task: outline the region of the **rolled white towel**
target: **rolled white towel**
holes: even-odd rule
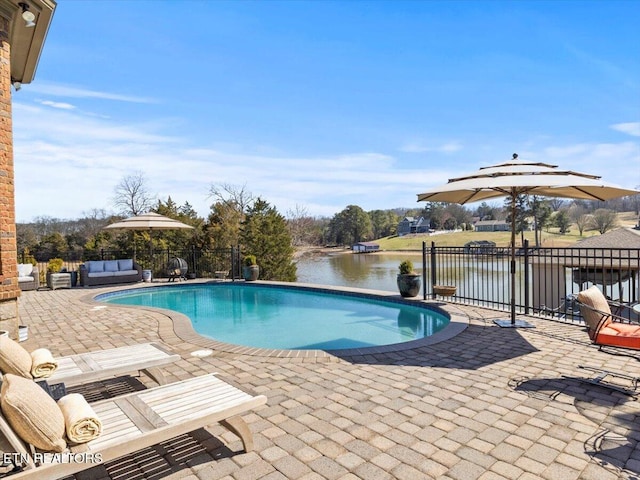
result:
[[[32,364],[31,369],[31,373],[34,378],[45,378],[51,376],[57,368],[58,365],[51,352],[45,348],[40,348],[31,352]]]
[[[66,435],[70,442],[77,443],[86,443],[98,437],[102,432],[102,423],[92,408],[81,394],[73,393],[60,398],[57,403],[61,410],[65,420]]]

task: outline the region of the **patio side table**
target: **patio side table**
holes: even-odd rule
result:
[[[60,288],[71,288],[71,273],[52,273],[47,275],[47,285],[50,289],[54,290]]]

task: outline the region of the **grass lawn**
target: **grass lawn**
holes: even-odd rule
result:
[[[469,241],[478,240],[486,240],[495,242],[497,247],[508,247],[510,242],[510,232],[480,232],[467,231],[463,232],[449,233],[436,235],[416,234],[401,237],[393,236],[375,240],[380,246],[381,250],[391,251],[412,250],[421,250],[423,240],[429,247],[433,241],[438,246],[462,246]],[[548,231],[542,231],[542,247],[567,247],[572,246],[577,242],[594,235],[599,235],[599,231],[593,230],[584,231],[581,237],[576,226],[572,224],[569,233],[562,235],[557,232],[558,228],[552,228]],[[625,212],[618,215],[620,226],[631,227],[637,223],[637,217],[634,212]],[[525,238],[529,240],[529,245],[534,247],[535,243],[533,232],[525,232]],[[516,245],[521,247],[521,236],[519,233],[516,237]]]

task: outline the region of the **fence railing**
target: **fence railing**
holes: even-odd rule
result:
[[[167,266],[172,258],[183,258],[188,264],[188,273],[195,274],[195,278],[218,278],[222,276],[233,280],[241,278],[241,255],[238,247],[231,248],[207,249],[190,248],[181,250],[158,249],[151,251],[140,252],[136,254],[136,262],[144,269],[151,270],[154,278],[164,278],[169,277]],[[101,250],[97,251],[87,251],[83,256],[78,256],[76,251],[72,258],[59,257],[63,260],[63,271],[72,272],[78,272],[81,264],[89,260],[108,260],[128,258],[132,258],[131,253],[117,250]],[[43,282],[48,264],[48,260],[36,261]],[[27,257],[23,251],[18,257],[19,263],[26,263]]]
[[[515,304],[517,313],[547,315],[570,320],[580,321],[579,312],[572,303],[576,294],[591,285],[598,285],[609,299],[630,305],[639,300],[640,270],[640,248],[531,248],[525,240],[525,246],[516,250],[515,275]],[[505,310],[509,310],[511,303],[510,278],[510,249],[489,246],[451,247],[438,247],[432,242],[430,247],[423,241],[423,262],[424,298],[438,298],[433,286],[447,285],[456,286],[456,295],[447,299],[451,301]],[[631,318],[638,318],[631,308],[622,310],[621,315]]]

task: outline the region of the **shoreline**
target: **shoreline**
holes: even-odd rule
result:
[[[354,254],[350,248],[346,247],[324,247],[303,246],[299,247],[295,247],[294,260],[302,258],[335,255],[350,254]],[[380,251],[368,253],[358,253],[358,255],[387,255],[391,254],[414,255],[422,255],[422,250],[380,250]]]

